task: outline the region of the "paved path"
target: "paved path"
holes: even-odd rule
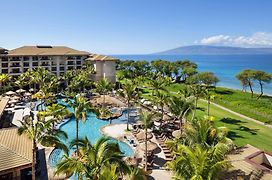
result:
[[[227,108],[212,102],[211,103],[211,104],[217,107],[233,114],[245,119],[256,123],[260,125],[263,125],[267,127],[272,128],[272,125],[266,124],[262,122],[257,120],[244,115],[233,111]],[[205,102],[207,102],[207,101],[203,99],[199,99]]]

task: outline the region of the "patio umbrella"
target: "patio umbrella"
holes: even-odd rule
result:
[[[28,92],[23,95],[27,96],[31,96],[33,94],[29,92]]]
[[[172,132],[173,137],[177,138],[181,136],[181,131],[180,130],[176,130]]]
[[[137,139],[140,140],[145,140],[145,133],[146,132],[142,131],[136,135]],[[148,132],[147,133],[147,140],[152,139],[153,136],[152,133]]]
[[[19,100],[21,98],[17,96],[14,96],[10,99],[13,100]]]
[[[155,142],[149,141],[147,141],[147,151],[153,151],[157,149],[158,147],[158,146]],[[140,149],[144,151],[145,149],[145,142],[141,143],[140,144]]]
[[[129,165],[138,166],[139,162],[137,158],[135,157],[128,157],[126,160],[126,161]]]
[[[16,94],[16,93],[12,91],[9,91],[4,94],[8,95],[12,95]]]
[[[18,102],[18,100],[13,99],[14,100],[11,100],[7,103],[11,104],[14,104]]]
[[[15,91],[18,93],[22,93],[27,91],[23,89],[19,89]]]

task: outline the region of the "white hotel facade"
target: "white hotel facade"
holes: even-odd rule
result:
[[[14,77],[18,76],[22,73],[27,71],[28,69],[32,70],[38,67],[43,67],[58,76],[62,75],[68,70],[76,69],[80,69],[85,64],[93,64],[96,72],[94,76],[93,76],[96,81],[104,77],[108,79],[111,82],[115,82],[116,68],[116,59],[108,56],[102,55],[93,54],[88,52],[83,51],[79,51],[68,47],[62,46],[25,46],[8,51],[0,47],[0,73],[7,74]]]

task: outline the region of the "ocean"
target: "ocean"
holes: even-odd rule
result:
[[[242,89],[240,82],[234,76],[244,69],[251,69],[262,70],[269,73],[272,73],[272,55],[114,55],[112,56],[124,60],[144,60],[151,61],[157,59],[170,60],[168,61],[184,60],[186,59],[191,61],[197,63],[199,71],[207,71],[215,73],[220,80],[220,82],[216,85],[236,89]],[[267,94],[272,95],[272,82],[269,84],[264,84],[264,93]],[[254,85],[254,91],[259,93],[259,86],[257,82]]]

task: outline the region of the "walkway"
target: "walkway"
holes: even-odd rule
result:
[[[244,115],[231,110],[218,104],[211,102],[211,104],[221,109],[233,114],[245,119],[256,123],[260,125],[263,125],[269,128],[272,128],[272,125],[266,124],[262,122],[257,120]],[[207,100],[201,99],[199,99],[205,102],[207,102]]]

